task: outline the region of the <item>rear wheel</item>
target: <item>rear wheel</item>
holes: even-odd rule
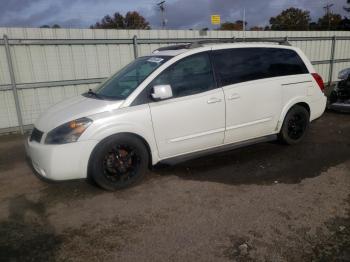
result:
[[[300,105],[296,105],[290,109],[285,118],[279,135],[279,139],[286,144],[295,144],[300,142],[304,137],[308,129],[310,120],[310,115],[307,109]]]
[[[113,191],[119,189],[125,188],[130,186],[141,180],[147,170],[149,156],[146,147],[142,141],[136,137],[125,134],[120,134],[108,138],[104,140],[96,147],[91,156],[89,169],[90,175],[99,186],[107,190]]]

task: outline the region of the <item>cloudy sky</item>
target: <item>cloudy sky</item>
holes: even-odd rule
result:
[[[85,28],[99,20],[105,15],[119,12],[123,14],[131,10],[139,11],[150,23],[153,28],[158,28],[160,24],[160,14],[156,7],[157,0],[44,0],[0,0],[0,26],[29,27],[37,27],[46,24],[52,25],[56,23],[64,27]],[[166,17],[168,21],[167,27],[170,28],[190,29],[188,28],[199,29],[205,27],[210,27],[210,14],[220,14],[223,21],[233,21],[242,19],[243,9],[246,8],[246,18],[249,27],[255,25],[262,26],[267,25],[270,17],[276,15],[282,10],[291,6],[309,10],[311,14],[312,19],[316,20],[320,16],[324,14],[324,7],[327,3],[334,4],[332,11],[341,15],[350,17],[342,8],[345,4],[347,0],[166,0]]]

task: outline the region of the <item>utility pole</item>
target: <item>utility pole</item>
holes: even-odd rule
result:
[[[325,13],[328,19],[328,30],[330,30],[330,26],[331,18],[330,19],[331,10],[330,10],[333,5],[334,7],[334,4],[328,4],[322,8],[326,9],[325,10]]]
[[[243,29],[242,27],[243,31],[243,38],[245,38],[246,24],[246,17],[245,19],[246,13],[245,15],[246,10],[244,7],[243,12]]]
[[[161,23],[162,29],[164,29],[166,24],[165,13],[165,7],[164,5],[165,1],[161,1],[161,2],[157,4],[160,10],[161,14]]]

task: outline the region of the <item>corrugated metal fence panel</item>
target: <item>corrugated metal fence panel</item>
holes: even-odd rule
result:
[[[18,122],[16,112],[15,104],[12,91],[0,91],[0,130],[4,128],[13,127],[18,126]]]
[[[4,46],[0,45],[0,84],[10,84],[10,78],[9,74],[7,61],[6,57],[5,48]]]
[[[15,104],[12,91],[0,91],[0,129],[18,125]],[[0,83],[3,84],[11,84],[6,56],[5,49],[5,47],[0,45]]]
[[[11,52],[16,80],[17,84],[98,78],[107,77],[134,59],[133,44],[61,44],[59,45],[11,45]],[[324,31],[320,32],[262,31],[208,31],[207,35],[201,36],[199,31],[185,30],[102,30],[80,29],[50,29],[28,28],[0,28],[0,38],[4,33],[11,39],[77,39],[81,40],[102,39],[132,39],[135,34],[140,39],[149,39],[210,38],[253,37],[288,37],[333,36],[350,36],[350,32],[330,32]],[[31,89],[19,89],[19,96],[22,111],[24,124],[32,124],[43,111],[56,102],[81,93],[97,85],[95,84],[85,84],[81,85],[54,86]],[[332,40],[314,40],[312,41],[292,41],[292,45],[300,47],[312,61],[330,60]],[[18,125],[12,91],[0,91],[0,129]],[[10,79],[8,71],[4,46],[0,45],[0,85],[10,85]],[[335,51],[335,58],[350,58],[350,41],[338,40]],[[150,54],[153,50],[168,44],[138,44],[138,52],[140,56]],[[329,64],[315,65],[316,70],[328,81]],[[335,63],[333,73],[333,80],[341,68],[348,67],[350,63]]]
[[[19,90],[20,105],[21,105],[23,120],[23,124],[26,125],[32,124],[39,116],[43,112],[49,107],[61,101],[70,97],[76,96],[87,91],[89,88],[93,88],[96,85],[90,84],[88,85],[79,85],[65,86],[45,88],[27,89],[23,89]]]

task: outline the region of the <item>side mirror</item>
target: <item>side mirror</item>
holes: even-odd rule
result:
[[[152,98],[156,100],[162,100],[170,98],[173,96],[172,89],[170,85],[157,85],[153,87],[153,90],[151,94]]]

